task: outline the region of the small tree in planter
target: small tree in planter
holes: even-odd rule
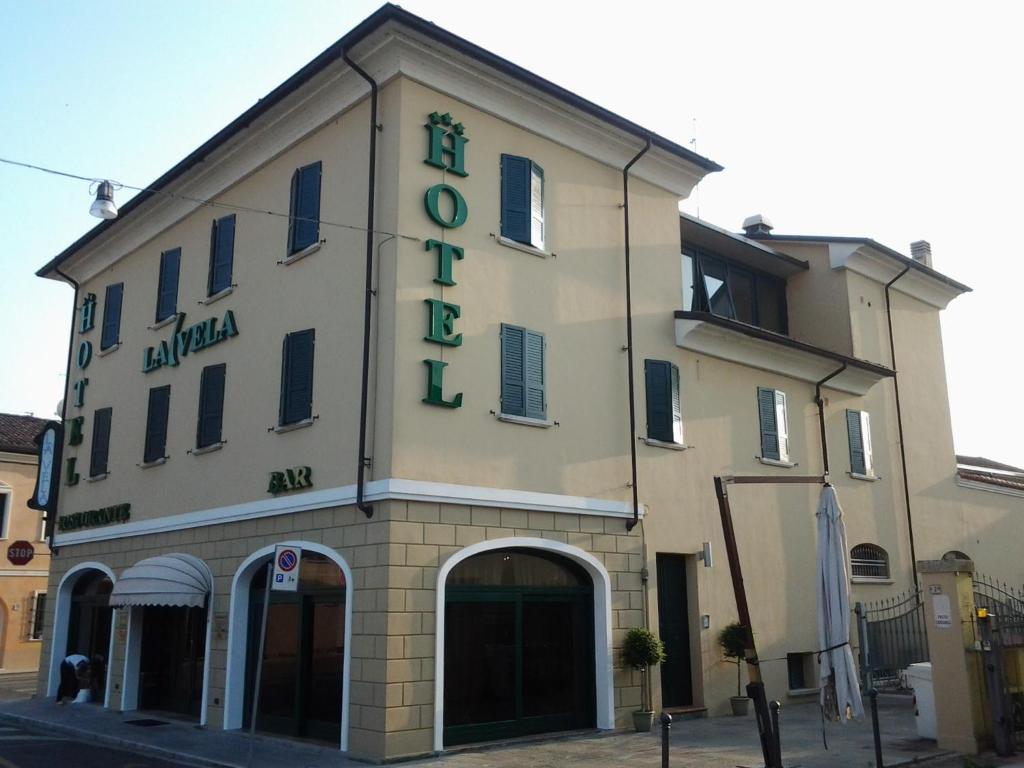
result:
[[[734,715],[747,715],[750,699],[742,694],[742,664],[744,660],[748,633],[748,629],[742,625],[734,622],[724,627],[718,635],[717,641],[726,659],[737,665],[737,691],[736,696],[730,698]]]
[[[666,658],[663,642],[651,630],[641,627],[636,627],[627,631],[622,650],[622,656],[625,664],[640,671],[641,675],[641,710],[633,712],[634,726],[638,732],[650,730],[653,722],[653,703],[651,699],[651,690],[648,679],[650,666],[664,662]]]

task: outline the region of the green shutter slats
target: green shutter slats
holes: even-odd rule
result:
[[[501,334],[501,411],[506,414],[515,415],[525,415],[525,393],[526,389],[524,360],[525,352],[525,329],[508,325],[502,325]]]
[[[532,331],[525,331],[525,359],[524,363],[525,397],[525,416],[543,420],[546,416],[544,354],[545,339],[543,334]]]
[[[544,173],[542,168],[535,163],[531,163],[531,231],[530,242],[535,248],[543,249],[545,236],[544,211]]]
[[[853,410],[846,410],[851,466],[851,472],[855,474],[867,475],[867,468],[861,424],[861,412]]]
[[[197,447],[201,449],[222,441],[223,408],[225,389],[226,363],[206,367],[202,370],[200,389],[199,414],[197,428]]]
[[[108,469],[110,431],[112,418],[112,408],[108,407],[95,410],[94,416],[90,463],[90,477],[96,477],[107,473]]]
[[[645,375],[647,410],[647,438],[663,442],[673,442],[671,374],[669,362],[658,360],[645,360]]]
[[[527,158],[503,154],[501,158],[501,234],[506,238],[526,244],[531,244],[532,213],[531,206],[531,184],[532,162]]]
[[[288,334],[285,338],[282,359],[282,386],[279,425],[292,424],[312,417],[313,364],[314,358],[315,330],[309,329]]]
[[[164,458],[165,454],[169,409],[170,385],[150,389],[149,394],[144,452],[144,462],[148,463]]]
[[[758,401],[762,457],[767,459],[780,460],[779,441],[779,435],[777,423],[776,400],[776,392],[772,389],[759,387],[757,391]]]
[[[114,346],[119,342],[119,336],[123,290],[123,283],[107,285],[105,293],[100,349],[104,350]]]
[[[181,249],[175,248],[161,253],[156,312],[156,322],[160,322],[176,313],[180,267]]]
[[[289,210],[288,245],[288,254],[290,255],[296,251],[294,246],[295,240],[296,225],[295,218],[297,214],[300,170],[298,169],[293,172],[291,180],[291,186]]]
[[[208,296],[211,296],[230,287],[232,279],[233,259],[236,219],[235,213],[212,222],[210,262],[208,284]]]
[[[672,442],[679,444],[683,443],[682,432],[682,422],[680,389],[679,370],[675,364],[670,364],[670,376],[672,419]]]
[[[290,213],[289,238],[289,254],[294,254],[317,242],[319,238],[319,227],[322,163],[318,161],[299,169],[293,174]]]

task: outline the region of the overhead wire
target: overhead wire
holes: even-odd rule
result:
[[[166,190],[136,186],[112,180],[85,176],[11,159],[0,157],[0,163],[24,168],[49,174],[89,182],[91,186],[108,180],[116,189],[126,189],[151,194],[155,194],[211,207],[283,218],[293,221],[315,223],[328,226],[363,232],[371,231],[364,226],[347,224],[316,218],[297,217],[290,214],[231,203],[220,202],[184,195]],[[420,242],[422,238],[404,234],[374,229],[373,233]]]

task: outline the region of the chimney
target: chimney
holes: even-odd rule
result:
[[[930,243],[924,240],[921,240],[910,243],[911,255],[914,260],[930,268],[932,267],[932,256]]]
[[[748,237],[769,236],[773,227],[771,221],[766,217],[761,214],[755,214],[746,218],[743,222],[743,229]]]

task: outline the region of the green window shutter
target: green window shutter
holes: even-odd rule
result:
[[[531,186],[530,191],[531,223],[530,244],[539,249],[543,249],[545,240],[544,184],[544,171],[539,165],[531,162]]]
[[[287,251],[289,255],[296,252],[295,244],[296,240],[296,224],[295,217],[297,216],[300,170],[296,169],[293,173],[291,180],[291,186],[289,210],[288,242]]]
[[[767,388],[758,387],[757,394],[758,400],[762,458],[780,460],[778,423],[777,418],[775,390]]]
[[[282,359],[282,375],[281,404],[279,418],[279,425],[292,424],[312,417],[313,367],[315,339],[315,329],[286,334]]]
[[[647,410],[647,438],[665,442],[673,442],[673,416],[671,363],[659,360],[645,360],[645,375]]]
[[[204,367],[201,376],[198,423],[197,424],[197,448],[203,448],[222,441],[223,408],[225,391],[226,364],[221,364]]]
[[[532,180],[532,162],[527,158],[502,154],[501,159],[501,235],[509,239],[526,244],[531,244],[532,216],[531,196]]]
[[[208,296],[211,296],[231,286],[232,277],[234,241],[235,237],[236,215],[231,214],[213,222],[211,233],[211,245],[208,284]]]
[[[861,412],[853,410],[846,410],[851,466],[851,473],[866,475],[867,470],[861,419]]]
[[[108,407],[95,410],[90,462],[90,476],[94,477],[105,474],[108,470],[109,446],[112,416],[112,408]]]
[[[181,248],[175,248],[161,253],[158,287],[158,296],[155,321],[159,322],[175,314],[177,301],[181,252]]]
[[[682,428],[681,402],[679,368],[674,364],[670,364],[670,378],[672,414],[672,442],[679,444],[683,443]]]
[[[149,463],[165,457],[165,452],[169,410],[170,384],[150,389],[149,395],[144,452],[144,462]]]
[[[525,331],[524,379],[525,383],[525,416],[542,420],[546,418],[545,378],[545,340],[543,334],[532,331]]]
[[[290,214],[289,254],[294,254],[315,243],[319,238],[319,227],[322,163],[318,161],[297,170],[292,179],[292,196]]]
[[[105,350],[117,344],[119,340],[119,336],[123,291],[123,282],[106,286],[104,305],[100,349]]]
[[[503,324],[501,328],[501,412],[510,415],[526,416],[525,345],[525,329],[519,327]]]

